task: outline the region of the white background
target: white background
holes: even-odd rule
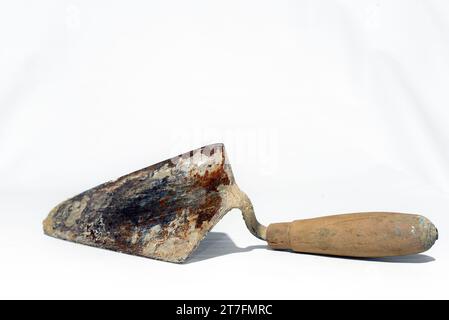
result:
[[[236,1],[69,1],[2,1],[0,12],[0,298],[387,298],[449,298],[449,257],[447,231],[449,227],[449,6],[447,1],[380,0],[364,1]],[[394,259],[355,260],[271,251],[247,231],[238,211],[231,211],[217,226],[188,264],[178,265],[91,248],[45,237],[40,224],[54,204],[100,183],[203,145],[224,141],[239,186],[250,195],[261,223],[269,223],[336,213],[383,210],[424,214],[436,224],[441,236],[433,248],[424,254]]]

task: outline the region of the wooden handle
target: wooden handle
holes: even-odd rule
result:
[[[267,231],[267,241],[272,249],[290,249],[297,252],[356,257],[375,257],[396,256],[414,254],[428,250],[434,243],[438,237],[438,232],[434,225],[426,218],[419,215],[379,212],[370,212],[368,213],[357,213],[329,216],[303,220],[297,220],[290,223],[277,223],[269,225]]]

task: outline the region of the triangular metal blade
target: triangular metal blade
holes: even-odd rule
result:
[[[221,219],[224,214],[235,206],[230,198],[238,190],[222,144],[216,144],[201,148],[162,162],[91,189],[62,203],[52,210],[44,222],[44,232],[49,236],[88,245],[171,262],[182,262],[194,251],[210,229]]]

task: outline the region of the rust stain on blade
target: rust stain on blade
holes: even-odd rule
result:
[[[222,144],[214,144],[189,152],[122,177],[89,190],[62,203],[52,210],[44,222],[44,232],[49,236],[88,245],[171,262],[182,262],[194,251],[210,229],[220,220],[223,215],[233,207],[228,200],[230,190],[237,188]]]

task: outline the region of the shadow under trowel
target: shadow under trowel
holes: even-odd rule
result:
[[[398,263],[425,263],[434,261],[436,260],[432,257],[424,254],[416,254],[412,255],[402,256],[391,257],[375,258],[370,258],[364,260],[377,262]]]
[[[210,232],[201,242],[198,248],[186,262],[186,263],[190,263],[197,262],[213,258],[230,254],[244,252],[248,252],[257,249],[266,249],[268,245],[254,245],[243,248],[238,247],[228,235],[228,234],[220,232]]]
[[[306,253],[301,253],[295,252],[288,250],[284,251],[293,254],[302,254],[306,255],[322,257],[326,258],[335,259],[354,260],[371,262],[392,263],[424,263],[435,261],[435,258],[424,254],[417,254],[402,256],[393,256],[389,257],[369,258],[357,257],[337,256],[320,254]]]
[[[201,261],[217,257],[235,253],[248,252],[257,249],[263,249],[274,250],[265,245],[254,245],[243,248],[237,246],[229,236],[228,234],[220,232],[210,232],[200,244],[198,248],[186,262],[187,264]],[[337,259],[358,260],[363,261],[387,263],[426,263],[434,261],[436,260],[432,257],[424,254],[418,254],[403,256],[398,256],[378,258],[367,258],[347,257],[324,255],[305,253],[297,253],[289,250],[285,250],[286,254],[300,254],[318,256],[326,258]]]

